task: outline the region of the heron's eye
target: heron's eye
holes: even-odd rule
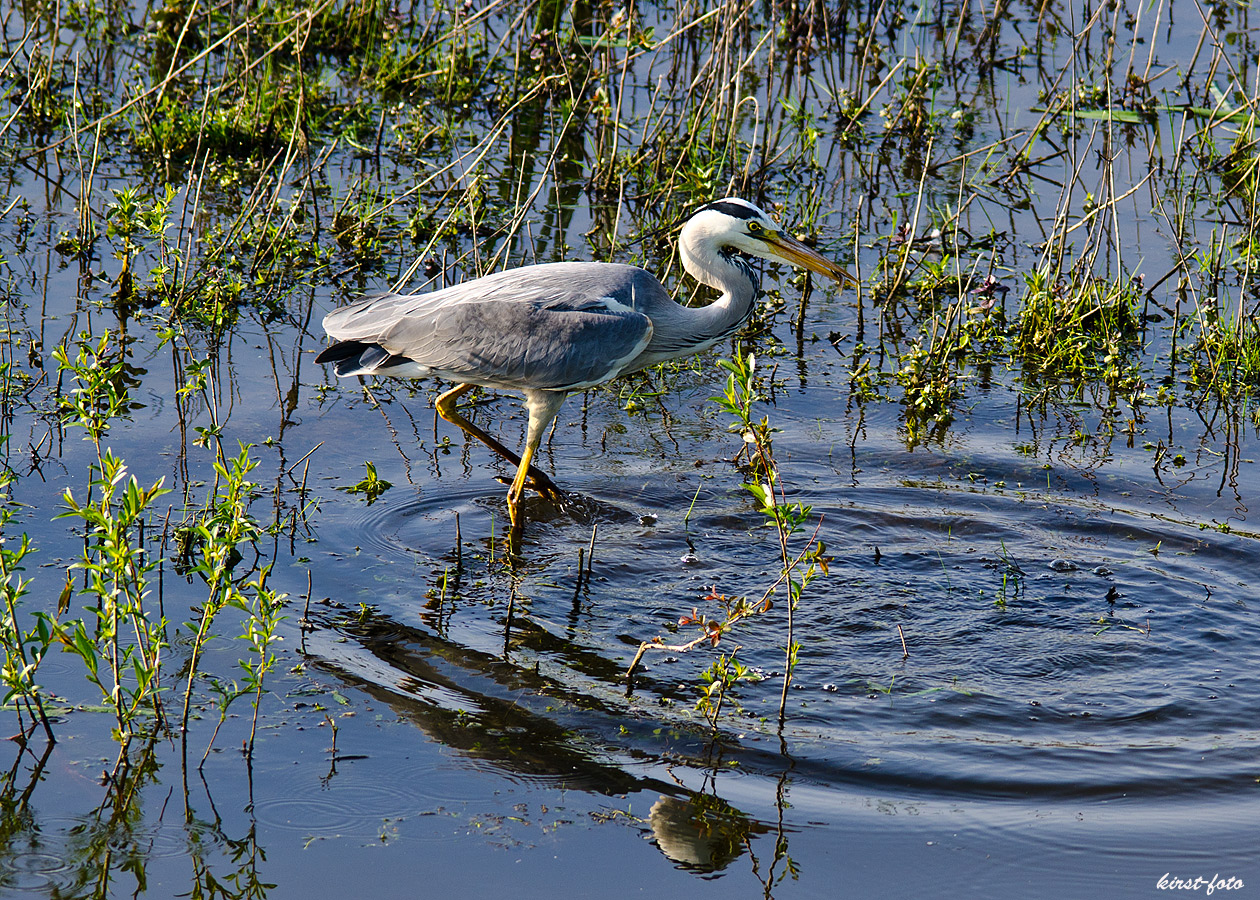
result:
[[[763,226],[759,222],[753,221],[748,222],[748,230],[750,234],[760,234],[763,230]]]

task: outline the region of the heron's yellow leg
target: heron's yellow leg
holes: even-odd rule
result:
[[[514,541],[519,539],[523,523],[520,504],[526,480],[531,470],[531,461],[536,453],[543,435],[551,424],[564,401],[565,394],[549,391],[524,390],[525,404],[529,417],[525,444],[516,475],[508,492],[507,499],[512,526],[511,532]]]
[[[474,386],[470,384],[460,384],[438,396],[435,404],[437,411],[441,417],[483,443],[496,453],[518,467],[517,475],[514,484],[522,479],[522,473],[526,473],[530,486],[543,496],[554,502],[559,503],[563,502],[563,494],[551,479],[543,472],[533,465],[522,465],[522,459],[486,432],[459,413],[456,404],[457,399]],[[523,489],[519,488],[516,491],[518,497]],[[528,458],[533,458],[531,451]]]
[[[517,473],[509,489],[507,500],[511,522],[515,529],[519,529],[522,519],[519,507],[530,465],[537,443],[537,441],[526,443]]]

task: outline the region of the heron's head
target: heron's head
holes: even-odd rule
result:
[[[680,243],[686,263],[689,254],[695,262],[704,262],[698,256],[710,249],[723,256],[735,253],[753,257],[776,260],[804,268],[839,281],[857,281],[845,269],[782,231],[764,211],[746,200],[731,197],[709,203],[698,211],[685,225]]]

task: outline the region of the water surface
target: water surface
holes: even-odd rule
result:
[[[132,409],[109,430],[109,444],[143,483],[165,478],[176,520],[215,477],[197,428],[221,422],[225,441],[254,444],[257,518],[274,527],[247,565],[273,560],[272,584],[290,595],[279,668],[268,677],[253,757],[243,752],[253,713],[241,700],[212,739],[218,712],[205,680],[186,747],[173,734],[120,751],[74,659],[54,653],[39,672],[56,699],[57,746],[14,750],[0,800],[0,892],[7,896],[398,896],[511,892],[524,896],[1159,897],[1161,877],[1260,880],[1255,847],[1260,637],[1253,587],[1260,564],[1256,410],[1246,395],[1216,396],[1192,384],[1174,348],[1192,328],[1174,317],[1196,292],[1172,278],[1184,250],[1241,225],[1230,202],[1182,189],[1184,123],[1166,110],[1139,125],[1057,119],[1034,138],[1035,164],[999,192],[978,151],[1027,130],[1071,63],[1083,68],[1072,88],[1120,76],[1072,10],[1012,8],[990,39],[996,67],[977,63],[982,18],[947,30],[927,6],[878,20],[887,65],[862,68],[855,9],[826,19],[841,35],[797,67],[781,42],[751,39],[745,55],[779,79],[753,80],[758,114],[731,120],[743,144],[701,184],[671,173],[687,203],[723,194],[761,158],[767,127],[817,149],[791,152],[787,174],[754,179],[786,221],[810,215],[820,246],[862,273],[863,290],[817,285],[769,268],[765,306],[745,336],[686,365],[569,398],[540,458],[571,497],[565,510],[529,497],[522,546],[505,543],[507,467],[435,417],[430,400],[444,385],[338,381],[315,364],[322,315],[361,291],[384,287],[427,253],[445,280],[475,276],[497,251],[515,263],[561,257],[635,259],[667,272],[668,246],[630,239],[651,214],[592,185],[604,125],[583,119],[569,131],[522,120],[512,147],[485,121],[491,110],[381,109],[384,152],[339,145],[312,174],[325,191],[310,203],[328,218],[372,185],[392,190],[434,169],[411,139],[412,115],[461,115],[441,153],[493,147],[478,169],[506,217],[531,185],[518,233],[465,232],[421,248],[401,232],[369,263],[323,232],[312,238],[334,261],[282,296],[280,312],[248,311],[227,330],[164,340],[167,312],[111,302],[118,261],[104,251],[79,264],[52,248],[78,221],[69,151],[26,158],[10,134],[4,245],[9,363],[31,377],[5,399],[14,534],[32,535],[30,608],[52,610],[83,537],[55,516],[66,488],[83,495],[93,447],[59,421],[53,348],[83,331],[125,333]],[[918,260],[1004,279],[1006,316],[1016,320],[1023,275],[1039,265],[1062,203],[1078,221],[1118,178],[1110,230],[1082,229],[1070,244],[1104,278],[1148,277],[1132,361],[1141,385],[1042,380],[1005,355],[959,363],[961,392],[945,415],[915,419],[898,376],[941,314],[939,296],[878,293],[903,224],[929,240]],[[787,604],[742,625],[716,648],[649,653],[630,684],[625,673],[642,640],[688,638],[680,616],[719,613],[713,594],[759,598],[779,572],[778,542],[742,485],[741,441],[711,399],[725,383],[715,361],[738,347],[755,351],[788,498],[810,506],[831,570],[808,587],[794,615],[800,658],[779,725]],[[659,139],[650,122],[695,111],[693,91],[735,63],[712,58],[699,30],[627,59],[619,103],[627,147]],[[1128,11],[1126,56],[1192,69],[1203,19],[1168,4]],[[940,128],[882,143],[876,111],[913,96],[903,80],[879,81],[898,61],[941,64],[930,106]],[[695,707],[704,668],[734,647],[765,680],[736,687],[714,731]],[[166,568],[160,586],[181,661],[203,585]],[[1238,64],[1235,92],[1254,82],[1254,31],[1222,13],[1207,44]],[[525,420],[516,397],[485,395],[473,415],[510,446],[522,442]],[[429,213],[465,187],[460,172],[399,203],[398,216]],[[870,91],[866,138],[853,143],[836,111],[846,89]],[[204,671],[239,679],[235,622],[211,645]],[[176,394],[190,358],[212,361],[212,401]],[[115,150],[98,174],[97,193],[142,176]],[[1212,282],[1224,308],[1253,303],[1246,276]],[[370,462],[392,486],[371,503],[352,492]],[[693,12],[661,8],[640,13],[661,39]],[[929,226],[949,220],[962,257],[943,257]],[[721,7],[742,28],[780,23],[777,14]],[[1181,230],[1152,209],[1192,196]],[[190,197],[194,176],[172,160],[165,178]],[[510,39],[513,15],[498,9],[485,26]],[[1224,154],[1233,134],[1216,128],[1200,138]],[[279,176],[277,192],[297,204],[301,180]],[[358,82],[328,78],[326,89],[341,98]]]

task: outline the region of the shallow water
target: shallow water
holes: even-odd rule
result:
[[[646,414],[623,415],[607,397],[572,398],[544,458],[576,500],[570,516],[532,499],[519,562],[504,559],[502,466],[460,440],[431,456],[415,444],[412,422],[431,448],[431,413],[417,397],[386,404],[386,418],[358,400],[354,384],[302,405],[286,438],[287,462],[266,455],[264,483],[321,440],[310,469],[320,505],[312,536],[281,555],[275,581],[296,598],[284,628],[286,670],[274,676],[252,769],[237,752],[249,715],[231,718],[183,807],[178,745],[160,744],[135,825],[109,828],[112,792],[97,779],[112,763],[109,742],[91,738],[93,713],[69,713],[29,810],[4,851],[4,893],[19,897],[72,887],[94,838],[142,860],[150,896],[179,893],[193,880],[256,868],[268,896],[355,894],[371,865],[374,895],[414,896],[418,877],[428,890],[489,890],[510,883],[521,893],[620,896],[759,889],[756,881],[794,869],[775,896],[836,896],[837,877],[852,896],[1148,896],[1164,874],[1253,876],[1260,637],[1251,586],[1260,557],[1247,506],[1257,487],[1254,434],[1244,434],[1227,459],[1207,452],[1169,483],[1145,450],[1114,441],[1105,454],[1067,445],[1059,412],[1033,417],[1037,436],[1015,431],[1011,393],[992,391],[953,425],[944,444],[906,449],[895,407],[846,406],[825,383],[781,392],[772,410],[785,481],[820,516],[832,573],[810,587],[796,614],[802,649],[781,737],[773,723],[782,663],[782,607],[737,632],[741,660],[772,677],[740,688],[716,737],[691,708],[708,654],[651,655],[627,699],[623,673],[639,642],[664,633],[711,592],[759,596],[776,566],[777,548],[728,461],[739,445],[704,406],[719,380],[710,368]],[[137,471],[165,472],[170,410],[154,402],[116,443]],[[243,386],[231,423],[241,434],[268,432],[277,412]],[[366,458],[394,485],[373,504],[331,489],[359,479]],[[510,443],[523,426],[512,398],[487,406]],[[66,695],[79,674],[53,658],[47,680]],[[1199,439],[1194,417],[1175,413],[1171,431],[1186,446]],[[578,585],[578,559],[597,527],[590,581]],[[311,631],[297,625],[308,569],[312,578]],[[56,566],[55,533],[44,533],[45,563]],[[85,448],[68,443],[62,458],[71,471]],[[130,876],[117,871],[112,892],[132,893]],[[259,352],[247,337],[236,357]]]
[[[781,730],[776,715],[784,660],[785,604],[741,626],[714,651],[649,652],[627,691],[626,670],[642,640],[690,636],[680,616],[719,613],[711,595],[760,597],[778,573],[778,543],[741,484],[740,441],[710,398],[721,391],[720,348],[690,366],[569,399],[540,459],[570,496],[564,510],[529,497],[523,543],[515,554],[504,543],[506,466],[433,415],[435,384],[338,382],[315,364],[321,314],[410,264],[414,248],[400,243],[377,272],[322,279],[272,319],[246,315],[218,346],[199,334],[187,339],[194,356],[210,358],[225,441],[255,443],[256,517],[279,526],[259,547],[289,601],[279,668],[269,675],[252,759],[243,753],[252,711],[240,700],[212,740],[218,713],[205,682],[186,750],[174,737],[119,752],[74,660],[56,653],[40,666],[41,683],[58,697],[56,747],[16,750],[0,798],[0,896],[412,896],[512,891],[523,896],[1030,897],[1159,897],[1161,878],[1260,881],[1255,829],[1259,776],[1260,626],[1253,595],[1260,554],[1257,418],[1249,403],[1115,397],[1099,384],[1041,386],[1013,367],[975,365],[946,425],[912,428],[895,383],[898,361],[873,349],[913,314],[849,290],[814,285],[799,330],[793,322],[802,283],[775,270],[754,345],[788,498],[811,506],[831,572],[809,586],[794,616],[801,648]],[[145,484],[161,478],[195,506],[213,472],[194,430],[210,421],[199,401],[175,401],[183,350],[159,341],[163,312],[111,308],[108,278],[91,281],[50,248],[77,215],[49,160],[10,168],[11,188],[34,212],[3,221],[13,361],[45,379],[4,423],[16,516],[8,531],[33,536],[31,608],[52,609],[83,539],[55,515],[65,488],[83,494],[92,446],[58,425],[50,349],[84,329],[126,332],[134,408],[111,428],[108,442]],[[911,161],[933,150],[909,146],[895,163],[853,150],[829,132],[799,196],[819,199],[821,244],[840,255],[858,218],[855,266],[869,279],[922,198],[928,211],[954,203],[971,164],[942,160],[922,182]],[[941,87],[940,103],[978,111],[977,133],[951,135],[961,152],[1020,125],[1067,57],[1062,37],[1026,68]],[[969,206],[963,223],[977,237],[994,228],[1013,320],[1019,273],[1035,265],[1057,193],[1030,210],[988,193]],[[602,202],[582,198],[553,223],[546,191],[512,253],[555,256],[555,224],[580,258]],[[1156,279],[1177,255],[1150,208],[1153,188],[1117,226],[1125,255]],[[694,707],[702,670],[738,643],[740,660],[766,677],[735,689],[715,733]],[[1129,186],[1168,158],[1175,129],[1167,116],[1105,142]],[[1151,38],[1161,61],[1185,61],[1197,45],[1198,16],[1164,8]],[[1151,316],[1142,323],[1142,376],[1151,389],[1172,375],[1174,329]],[[639,58],[627,110],[655,104],[652,85],[685,71],[685,55]],[[523,440],[524,417],[515,397],[487,396],[474,415],[512,447]],[[160,586],[170,622],[184,623],[205,597],[201,583],[165,568]],[[238,678],[234,622],[211,647],[204,671]],[[903,57],[934,48],[941,35],[915,23],[889,38]],[[392,486],[372,503],[351,492],[369,460]],[[1050,8],[1012,12],[1001,46],[1022,47],[1019,28],[1035,28]],[[364,160],[348,151],[331,159],[338,190],[356,180]],[[882,390],[865,394],[852,371],[877,353]],[[1087,128],[1061,138],[1081,160],[1100,152]],[[1187,301],[1167,286],[1146,299],[1165,311]],[[853,60],[837,53],[815,80],[842,75]],[[115,160],[101,183],[123,183],[129,171]],[[665,32],[675,10],[647,15]],[[827,107],[817,84],[806,105]],[[186,629],[171,654],[186,659]]]

